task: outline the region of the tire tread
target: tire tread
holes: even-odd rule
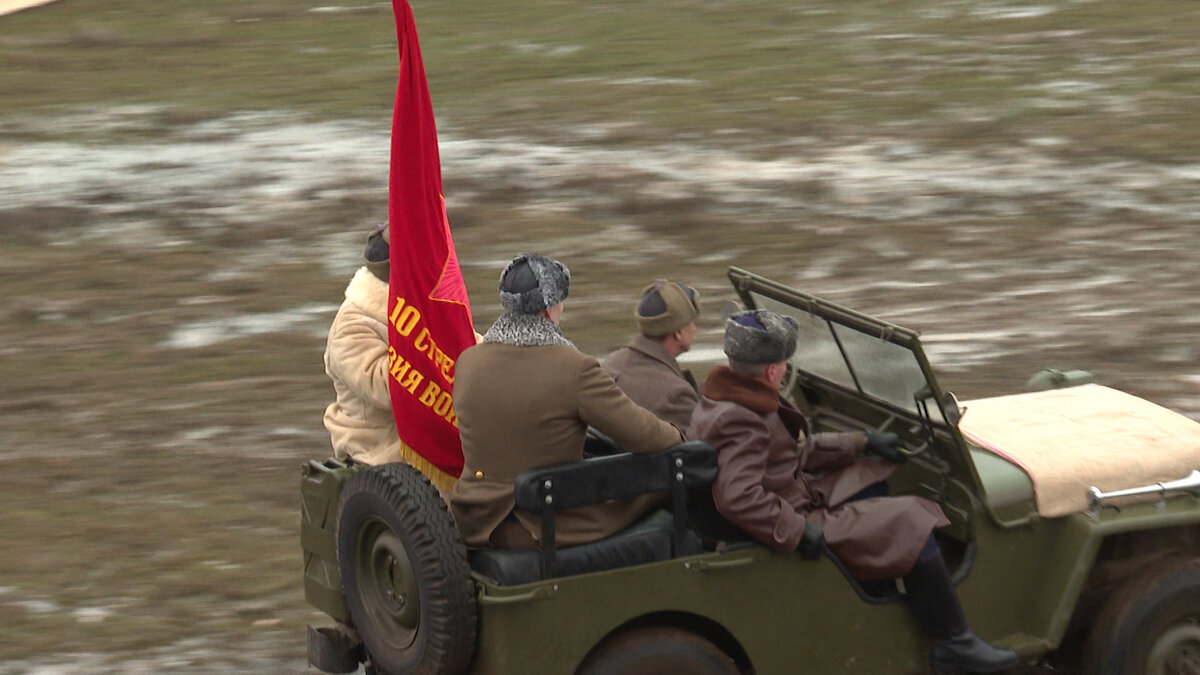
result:
[[[1182,601],[1196,603],[1195,611],[1200,615],[1200,559],[1176,556],[1162,560],[1128,580],[1106,602],[1091,624],[1083,649],[1083,671],[1092,675],[1126,675],[1145,665],[1137,663],[1145,656],[1140,652],[1148,651],[1158,623],[1170,623],[1171,603]]]
[[[392,511],[404,531],[395,533],[404,541],[422,589],[431,589],[433,593],[422,592],[421,632],[425,634],[423,649],[415,672],[430,675],[453,675],[465,672],[473,655],[477,629],[477,605],[464,543],[441,496],[426,477],[413,467],[398,463],[369,467],[356,472],[344,486],[339,503],[337,540],[338,562],[342,572],[343,590],[353,617],[357,608],[354,598],[353,561],[342,559],[354,546],[344,546],[342,528],[344,511],[351,500],[367,498],[380,500],[380,505]],[[391,673],[381,659],[371,658],[373,667],[381,673]],[[369,630],[359,626],[369,655],[372,647]]]

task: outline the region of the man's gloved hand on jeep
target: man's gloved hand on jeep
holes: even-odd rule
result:
[[[894,432],[868,432],[864,452],[878,456],[886,461],[894,463],[903,463],[907,461],[907,457],[900,452],[899,448],[904,447],[903,440]]]
[[[808,560],[815,560],[819,558],[825,543],[823,532],[820,527],[806,519],[805,531],[798,545],[797,550],[803,559]]]

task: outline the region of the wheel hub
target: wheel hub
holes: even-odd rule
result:
[[[1200,675],[1200,625],[1194,619],[1172,626],[1165,631],[1155,643],[1149,654],[1147,673],[1151,675]]]
[[[358,543],[357,570],[364,608],[374,623],[385,627],[386,639],[396,647],[405,648],[413,643],[418,633],[420,621],[420,602],[415,571],[401,539],[381,520],[363,525]]]

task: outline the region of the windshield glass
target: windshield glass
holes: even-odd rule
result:
[[[918,413],[915,395],[927,386],[926,377],[915,354],[908,348],[879,337],[824,318],[761,294],[751,292],[750,297],[757,308],[766,309],[793,317],[798,322],[798,348],[790,363],[798,370],[908,411]],[[939,406],[931,405],[929,411],[935,421],[943,421]]]

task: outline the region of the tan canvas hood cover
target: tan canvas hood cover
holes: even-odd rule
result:
[[[1094,485],[1106,492],[1179,479],[1200,466],[1200,422],[1130,394],[1102,386],[1092,384],[1069,388],[968,401],[959,428],[968,440],[1021,466],[1033,481],[1039,514],[1055,518],[1088,508],[1087,488]]]

